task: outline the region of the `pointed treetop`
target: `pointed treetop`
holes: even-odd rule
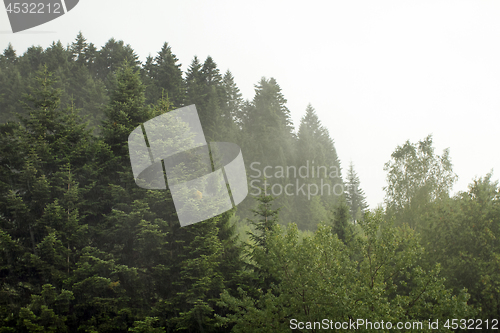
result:
[[[205,61],[202,68],[203,75],[206,83],[210,85],[215,84],[220,84],[222,80],[222,78],[216,64],[211,56],[208,56]]]
[[[11,60],[11,59],[15,59],[17,56],[16,57],[16,52],[13,47],[10,41],[6,49],[4,50],[3,55],[5,58]]]
[[[160,65],[166,62],[166,63],[174,65],[178,67],[182,66],[181,65],[175,63],[180,60],[177,58],[175,54],[173,54],[171,48],[167,42],[165,42],[155,58],[156,65]]]
[[[80,31],[77,36],[74,42],[72,43],[70,47],[70,51],[72,52],[74,58],[76,58],[76,61],[79,62],[83,61],[83,56],[88,47],[88,44],[86,39],[83,35],[81,31]]]
[[[354,221],[360,220],[369,207],[366,201],[366,197],[364,192],[360,186],[360,181],[358,176],[354,168],[353,162],[351,161],[349,166],[347,175],[346,192],[347,204],[349,205],[350,209],[351,216]]]

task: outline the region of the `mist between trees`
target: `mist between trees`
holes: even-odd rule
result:
[[[167,42],[158,53],[141,64],[131,46],[111,38],[100,50],[80,34],[70,46],[54,42],[48,49],[32,46],[20,57],[10,45],[0,57],[0,258],[0,332],[290,332],[290,321],[319,322],[325,318],[338,322],[362,319],[380,322],[422,322],[424,331],[428,331],[428,321],[444,323],[432,332],[458,331],[444,325],[447,319],[478,318],[489,323],[487,332],[500,317],[500,188],[490,174],[472,181],[467,191],[450,198],[450,190],[456,180],[448,149],[440,155],[434,152],[431,135],[418,142],[395,143],[395,150],[384,167],[387,174],[385,206],[369,211],[359,178],[351,162],[343,176],[333,139],[318,118],[313,107],[309,105],[297,129],[292,124],[286,100],[275,78],[262,78],[256,85],[253,99],[244,101],[229,69],[222,75],[213,58],[193,59],[185,74]],[[134,183],[126,140],[133,129],[158,115],[192,103],[196,105],[207,142],[236,142],[242,150],[249,179],[261,192],[248,196],[237,208],[203,222],[180,228],[170,191],[143,190]],[[272,188],[283,189],[299,180],[307,182],[303,195],[273,195]],[[341,189],[336,196],[306,191],[326,188]],[[191,197],[193,208],[204,195],[198,189]]]

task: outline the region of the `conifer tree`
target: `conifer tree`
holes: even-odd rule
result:
[[[128,137],[132,130],[149,119],[148,109],[144,105],[145,100],[144,93],[144,87],[140,79],[139,72],[134,70],[131,66],[126,65],[119,69],[113,82],[114,88],[111,94],[109,104],[105,111],[106,118],[103,123],[103,137],[105,142],[111,146],[116,156],[123,158],[127,157],[128,153],[127,144]]]
[[[70,47],[73,59],[71,63],[71,68],[68,79],[68,86],[65,90],[67,97],[68,95],[72,104],[77,108],[93,130],[94,134],[100,134],[100,126],[104,116],[104,108],[108,102],[108,98],[105,85],[102,81],[93,77],[89,68],[89,62],[92,60],[89,58],[88,51],[90,46],[80,32],[75,40]]]
[[[24,93],[25,89],[18,65],[19,59],[17,56],[15,51],[10,43],[4,51],[0,58],[0,123],[2,123],[15,120],[15,113],[21,111],[21,106],[19,102],[23,93]]]
[[[80,31],[77,36],[75,41],[71,44],[70,50],[72,54],[72,56],[76,63],[81,64],[86,64],[87,61],[86,56],[86,52],[88,49],[89,44],[88,44],[86,39],[83,35],[81,31]]]
[[[157,89],[155,85],[155,81],[153,76],[154,74],[154,58],[149,54],[141,69],[141,79],[145,87],[145,98],[146,104],[154,104],[157,99]]]
[[[200,108],[204,105],[204,86],[202,69],[202,65],[196,55],[192,61],[187,71],[186,76],[186,105],[196,104],[197,109]]]
[[[295,137],[289,111],[286,105],[286,101],[276,80],[272,78],[268,80],[263,77],[257,86],[256,85],[254,98],[251,105],[246,111],[246,120],[243,125],[244,144],[242,148],[251,157],[252,161],[257,161],[264,165],[275,165],[284,166],[293,161],[293,141]]]
[[[146,191],[136,185],[132,172],[129,155],[128,144],[128,137],[134,129],[150,119],[152,111],[144,106],[144,87],[140,79],[139,72],[127,65],[117,71],[116,76],[113,80],[114,89],[111,93],[110,101],[105,110],[105,118],[103,122],[102,133],[103,144],[109,147],[111,155],[103,166],[102,173],[99,183],[104,199],[101,204],[104,213],[107,217],[100,227],[99,236],[103,242],[112,248],[114,233],[123,234],[119,239],[119,244],[134,236],[132,230],[125,231],[128,227],[127,223],[117,222],[112,209],[131,213],[130,208],[133,207],[134,200],[144,197]],[[138,220],[129,220],[130,223],[138,223]]]
[[[256,84],[254,100],[252,102],[252,106],[247,112],[247,120],[244,124],[243,128],[246,142],[245,151],[248,151],[255,161],[258,161],[266,165],[287,165],[287,161],[291,161],[293,154],[292,144],[294,137],[292,124],[289,111],[286,105],[286,101],[276,80],[272,78],[268,80],[263,77],[257,86]],[[285,156],[286,161],[279,157]]]
[[[66,90],[69,84],[69,80],[70,74],[72,68],[71,64],[72,54],[69,49],[64,47],[60,41],[56,42],[53,42],[49,47],[45,49],[42,55],[42,65],[46,65],[48,70],[53,73],[57,79],[55,83],[55,87],[64,90]],[[68,105],[65,95],[61,95],[61,101],[62,105]]]
[[[348,171],[346,183],[346,195],[347,203],[350,208],[350,214],[354,222],[359,221],[367,210],[368,206],[364,192],[360,187],[360,181],[358,176],[354,169],[354,166],[351,160],[351,162]]]
[[[249,233],[250,238],[255,244],[255,245],[265,249],[266,248],[267,238],[272,231],[274,227],[278,222],[278,217],[280,209],[272,209],[273,203],[275,199],[272,195],[268,193],[267,183],[264,178],[264,185],[261,189],[261,194],[255,199],[258,203],[258,208],[251,210],[258,219],[257,221],[249,220],[249,221],[254,227],[255,231]]]
[[[222,77],[216,63],[209,55],[202,66],[196,56],[188,70],[186,77],[186,86],[187,92],[186,105],[195,104],[198,112],[205,136],[208,141],[230,141],[226,135],[228,129],[227,125],[231,126],[233,124],[225,121],[223,114],[225,110],[225,91],[222,82]]]
[[[351,239],[354,234],[353,226],[351,221],[352,219],[349,212],[349,207],[345,201],[346,200],[340,200],[337,204],[333,212],[333,218],[332,222],[333,222],[332,232],[337,235],[339,239],[346,243]]]
[[[333,141],[330,136],[327,130],[321,123],[313,107],[309,104],[306,109],[306,114],[302,117],[298,132],[296,144],[297,148],[295,160],[296,167],[309,167],[309,177],[303,181],[318,187],[319,198],[313,199],[302,195],[294,197],[293,216],[298,226],[302,230],[306,229],[315,230],[318,223],[327,221],[327,211],[331,211],[340,199],[338,195],[343,195],[343,181],[340,174],[340,164]],[[317,214],[322,211],[324,214]]]
[[[30,46],[26,51],[19,59],[18,66],[19,71],[22,77],[25,78],[29,77],[31,73],[36,72],[40,67],[43,63],[43,55],[44,49],[40,46]]]
[[[10,278],[2,282],[1,290],[14,290],[22,296],[18,299],[18,306],[11,315],[19,321],[15,326],[48,331],[51,326],[64,331],[68,312],[68,302],[73,299],[67,280],[75,268],[84,247],[88,246],[91,240],[87,223],[91,211],[88,193],[92,188],[94,154],[97,150],[90,134],[73,108],[60,108],[60,90],[54,88],[53,76],[45,65],[36,75],[30,87],[30,94],[25,96],[25,104],[29,117],[20,116],[20,126],[3,125],[0,165],[2,180],[0,199],[0,228],[7,255],[1,258],[1,266],[5,267],[3,260],[8,257]],[[7,141],[11,145],[7,150],[4,145]],[[17,153],[12,155],[12,148]]]
[[[147,60],[144,69],[150,81],[147,86],[146,93],[148,98],[146,103],[156,103],[157,100],[161,98],[162,94],[167,94],[169,99],[175,108],[183,106],[185,94],[184,83],[182,76],[181,65],[175,54],[172,53],[171,48],[168,43],[164,43],[161,50],[160,50],[155,58]]]
[[[130,45],[125,45],[123,41],[117,41],[112,37],[96,54],[94,63],[92,67],[94,71],[94,75],[108,86],[109,80],[108,75],[115,72],[125,64],[131,67],[135,70],[139,69],[139,61],[137,55]],[[90,54],[92,50],[89,49]]]
[[[227,70],[224,75],[222,82],[225,94],[224,100],[225,104],[225,107],[223,112],[223,116],[229,118],[235,122],[240,129],[243,121],[242,116],[243,99],[240,90],[236,84],[233,76],[231,71]]]
[[[13,47],[11,43],[9,43],[7,47],[4,51],[2,55],[0,55],[0,66],[2,66],[2,68],[6,68],[9,64],[13,64],[16,62],[17,58],[16,52]]]

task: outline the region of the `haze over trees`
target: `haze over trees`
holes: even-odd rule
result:
[[[70,46],[55,42],[46,49],[33,46],[20,56],[9,44],[0,58],[0,332],[291,332],[317,332],[325,317],[335,322],[363,319],[375,322],[412,322],[423,325],[411,331],[427,332],[466,331],[471,322],[453,324],[450,319],[475,319],[485,332],[500,328],[500,185],[488,174],[472,181],[468,191],[451,196],[450,191],[455,179],[449,150],[435,154],[431,135],[416,143],[397,144],[386,165],[387,179],[385,207],[370,211],[353,163],[343,172],[334,144],[335,133],[329,133],[310,104],[296,127],[292,122],[284,93],[275,78],[263,78],[255,84],[254,99],[244,100],[230,70],[221,71],[214,58],[193,59],[184,74],[170,44],[164,43],[158,53],[141,63],[131,46],[111,38],[100,50],[80,33]],[[242,149],[249,181],[249,195],[238,207],[200,223],[180,228],[170,191],[147,190],[136,186],[131,170],[127,142],[130,131],[150,119],[191,103],[196,105],[207,141],[236,142]],[[429,323],[439,320],[439,329],[429,329]],[[173,128],[171,135],[181,135],[182,129]],[[381,331],[362,326],[361,331]]]

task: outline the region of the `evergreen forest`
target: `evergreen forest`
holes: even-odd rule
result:
[[[99,49],[80,33],[69,46],[57,41],[47,48],[33,46],[19,56],[10,44],[0,56],[0,332],[85,332],[94,333],[225,332],[316,332],[324,331],[401,332],[464,332],[479,328],[484,332],[499,332],[500,322],[500,186],[490,173],[471,181],[467,191],[451,194],[458,175],[454,173],[449,149],[436,153],[431,134],[417,142],[394,142],[395,148],[384,167],[387,179],[384,205],[370,210],[353,162],[339,160],[333,139],[310,104],[298,125],[292,122],[286,99],[276,79],[263,77],[256,85],[252,100],[244,100],[231,71],[221,72],[213,58],[193,59],[185,72],[168,42],[143,64],[131,46],[113,38]],[[207,142],[233,142],[242,148],[250,193],[239,206],[205,221],[180,227],[170,190],[147,190],[136,185],[132,172],[127,139],[132,130],[154,117],[195,103]]]

